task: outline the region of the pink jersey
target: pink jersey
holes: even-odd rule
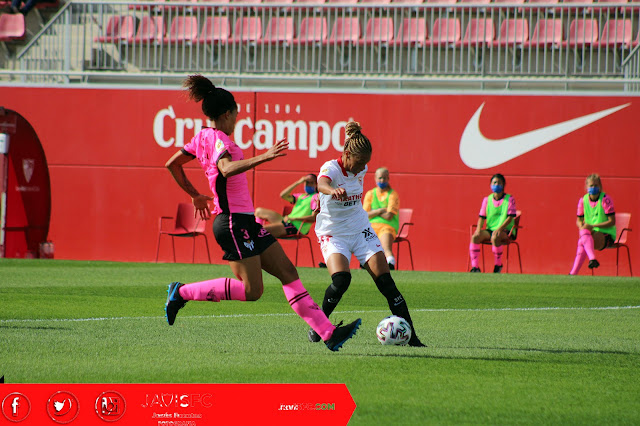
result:
[[[509,203],[507,209],[507,215],[512,216],[516,216],[515,199],[512,194],[509,198]],[[479,214],[480,217],[486,218],[487,210],[488,196],[483,199]],[[493,203],[495,207],[500,207],[504,200],[504,196],[502,199],[498,200],[493,199]]]
[[[246,173],[242,173],[226,178],[220,173],[217,164],[222,156],[229,153],[232,162],[244,159],[242,151],[224,132],[213,128],[204,128],[185,145],[182,151],[197,158],[208,179],[210,187],[214,196],[214,214],[223,213],[254,213],[254,208],[248,188]]]
[[[602,206],[606,215],[610,215],[615,214],[614,204],[611,198],[606,194],[604,194],[602,200]],[[579,200],[577,210],[577,216],[584,216],[584,211],[583,196]],[[589,200],[591,207],[595,207],[598,201],[593,201]]]

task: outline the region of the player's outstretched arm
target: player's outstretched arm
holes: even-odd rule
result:
[[[264,153],[248,159],[232,161],[230,155],[224,155],[218,162],[217,166],[221,174],[226,178],[245,172],[261,164],[272,160],[279,157],[287,155],[288,143],[285,138],[284,140],[279,141]]]

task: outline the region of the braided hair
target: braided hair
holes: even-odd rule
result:
[[[350,121],[345,125],[346,138],[344,146],[344,152],[348,151],[353,155],[370,155],[372,152],[372,147],[369,140],[361,131],[362,127],[358,122]]]
[[[207,78],[198,74],[191,75],[184,81],[183,85],[187,90],[188,98],[196,102],[202,102],[202,111],[210,120],[215,120],[227,111],[235,111],[237,107],[234,97],[230,92],[222,88],[217,87]]]

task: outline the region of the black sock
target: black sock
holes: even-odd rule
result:
[[[408,308],[407,304],[404,298],[397,288],[395,283],[389,272],[378,277],[375,281],[380,292],[386,297],[391,313],[405,319],[410,325],[412,329],[412,340],[417,338],[411,317]]]
[[[332,284],[326,289],[323,301],[322,308],[323,311],[327,317],[331,314],[336,307],[349,286],[351,281],[351,274],[348,272],[337,272],[331,276],[332,280]]]

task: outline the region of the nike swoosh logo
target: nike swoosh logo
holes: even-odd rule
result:
[[[459,153],[464,164],[473,169],[487,169],[504,163],[555,140],[590,124],[631,105],[629,103],[545,127],[503,139],[495,140],[486,138],[480,130],[479,125],[480,116],[484,106],[484,102],[468,122],[460,140]]]

